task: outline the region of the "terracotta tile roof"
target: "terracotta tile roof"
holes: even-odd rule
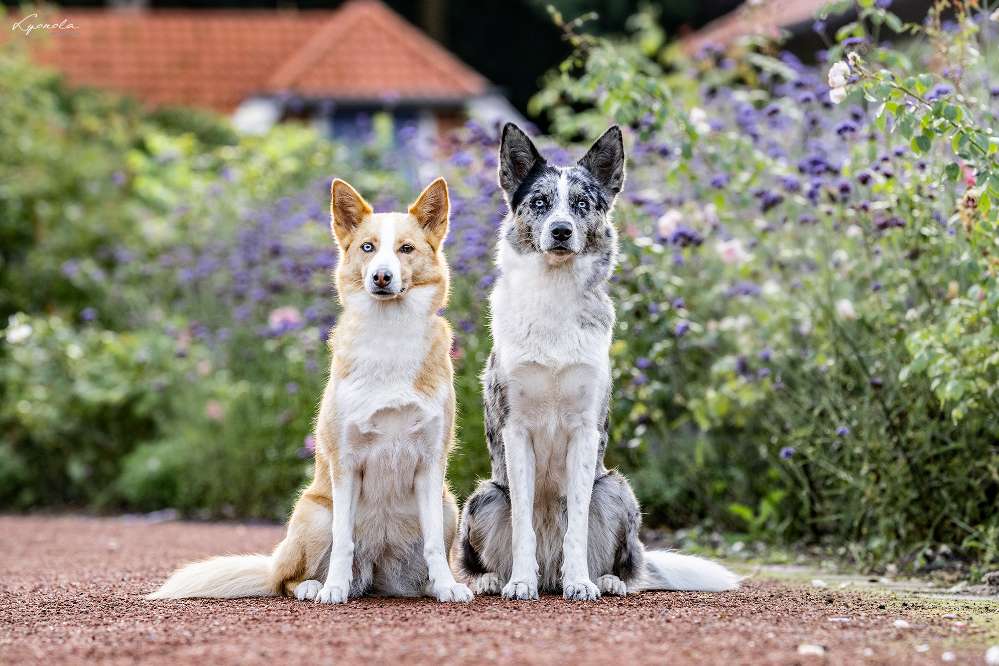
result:
[[[57,9],[54,16],[71,18],[78,30],[53,32],[36,41],[39,30],[31,35],[36,60],[64,72],[72,84],[106,88],[130,94],[151,105],[173,104],[203,106],[228,113],[253,94],[292,92],[303,96],[339,100],[379,99],[460,100],[485,92],[489,82],[377,0],[353,0],[335,11],[264,11],[200,10],[120,11]]]
[[[711,22],[696,32],[681,40],[681,46],[686,53],[695,53],[707,46],[725,46],[739,38],[748,35],[760,35],[770,37],[778,37],[781,29],[800,23],[811,20],[822,7],[828,4],[828,0],[766,0],[758,3],[745,3],[733,11]]]
[[[487,89],[487,81],[377,0],[355,0],[348,3],[281,67],[269,81],[270,87],[277,90],[293,90],[305,96],[322,96],[324,91],[336,90],[339,97],[358,99],[401,98],[441,100],[462,99],[480,94]]]

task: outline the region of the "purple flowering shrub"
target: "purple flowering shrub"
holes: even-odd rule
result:
[[[900,558],[908,565],[924,565],[929,546],[943,545],[987,563],[999,556],[995,466],[999,424],[995,419],[999,371],[995,245],[996,147],[994,136],[999,100],[989,76],[997,62],[967,54],[961,74],[938,70],[931,55],[974,34],[994,40],[999,27],[984,16],[968,16],[948,33],[927,22],[933,48],[918,41],[904,52],[879,43],[873,26],[894,24],[883,7],[874,7],[827,52],[833,60],[863,44],[866,62],[895,67],[904,82],[908,68],[921,73],[919,91],[933,90],[928,106],[846,77],[849,93],[841,96],[829,66],[807,67],[789,53],[708,50],[693,62],[662,64],[653,22],[639,22],[635,39],[622,43],[574,35],[578,53],[535,101],[565,136],[591,135],[613,118],[635,128],[627,186],[616,218],[625,238],[615,293],[620,320],[615,355],[614,453],[636,481],[637,491],[653,521],[681,526],[705,518],[764,537],[825,538],[852,544],[850,553],[870,563]],[[914,140],[935,132],[949,141]],[[886,118],[884,95],[895,101]],[[930,82],[960,76],[950,86]],[[973,137],[985,151],[968,148]]]

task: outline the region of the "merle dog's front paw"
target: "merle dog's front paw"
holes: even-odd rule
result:
[[[534,600],[538,599],[538,586],[536,580],[527,580],[522,578],[518,579],[514,578],[509,581],[502,589],[502,596],[507,599],[522,600]]]
[[[618,577],[612,574],[607,574],[598,578],[597,582],[597,586],[602,594],[625,596],[627,593],[627,585]]]
[[[499,595],[503,587],[502,581],[498,574],[492,572],[488,572],[475,577],[472,582],[471,587],[472,591],[477,595]]]
[[[296,585],[294,592],[295,598],[301,601],[306,600],[311,601],[315,600],[323,586],[318,580],[306,580]]]
[[[347,602],[349,594],[349,584],[344,585],[332,584],[325,584],[315,597],[315,603],[336,604]]]
[[[587,579],[578,579],[570,581],[563,581],[563,597],[568,600],[589,601],[599,599],[601,595],[597,586]]]

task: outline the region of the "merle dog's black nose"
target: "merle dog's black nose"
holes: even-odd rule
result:
[[[373,281],[377,287],[384,288],[388,287],[392,280],[393,274],[388,270],[384,269],[380,269],[373,275]]]
[[[562,222],[563,223],[557,223],[552,227],[551,232],[556,241],[563,242],[567,241],[572,235],[573,230],[570,224]]]

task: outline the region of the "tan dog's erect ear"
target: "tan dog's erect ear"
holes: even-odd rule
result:
[[[426,187],[414,203],[409,207],[409,212],[426,231],[434,248],[438,249],[448,230],[449,206],[449,197],[447,184],[443,177],[439,177]]]
[[[331,188],[331,201],[332,231],[339,244],[345,248],[349,245],[349,241],[354,231],[366,217],[373,213],[373,209],[355,189],[345,181],[338,178],[333,180]]]

